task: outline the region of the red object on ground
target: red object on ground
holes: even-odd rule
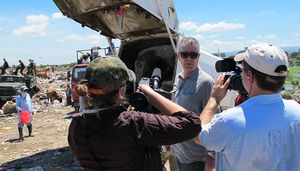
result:
[[[19,120],[21,120],[21,124],[26,124],[30,123],[30,112],[28,111],[21,111],[20,115],[21,119]]]

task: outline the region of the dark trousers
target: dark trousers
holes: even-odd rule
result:
[[[67,96],[67,106],[70,105],[72,105],[72,97],[71,96]]]
[[[20,70],[20,72],[23,76],[23,72],[24,68],[18,68],[17,66],[15,73],[13,74],[17,75],[19,70]]]
[[[1,75],[5,74],[5,70],[8,69],[6,67],[2,67],[1,70]]]

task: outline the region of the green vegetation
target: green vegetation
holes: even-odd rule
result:
[[[286,81],[286,85],[290,85],[294,87],[294,89],[300,90],[299,84],[300,80],[299,73],[300,75],[300,50],[299,48],[298,52],[294,52],[290,54],[288,54],[289,65],[289,73],[288,77]]]
[[[289,86],[292,87],[292,90],[284,91],[283,96],[287,99],[299,99],[300,97],[300,59],[300,50],[299,48],[298,52],[294,52],[290,54],[288,54],[289,65],[289,73],[287,79],[285,83],[285,86]]]
[[[286,82],[288,85],[292,85],[291,82],[294,81],[300,81],[300,78],[296,76],[298,75],[296,74],[299,74],[300,72],[300,66],[290,66],[289,68],[289,72],[288,77],[286,81]]]
[[[298,52],[294,52],[290,54],[288,54],[289,60],[290,67],[291,66],[300,66],[300,50],[299,48]]]

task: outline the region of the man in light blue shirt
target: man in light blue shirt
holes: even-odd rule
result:
[[[248,48],[245,53],[238,54],[235,58],[236,61],[242,61],[242,82],[249,95],[249,99],[237,107],[226,110],[219,114],[214,115],[214,111],[219,103],[225,96],[227,88],[230,83],[229,78],[224,84],[224,75],[219,77],[214,86],[208,103],[202,112],[200,116],[202,124],[202,131],[196,141],[203,144],[209,150],[213,150],[217,152],[217,160],[216,169],[224,171],[243,171],[264,170],[268,171],[277,170],[283,171],[300,170],[300,105],[293,100],[287,100],[283,99],[280,93],[284,84],[288,71],[288,60],[284,51],[278,47],[265,43],[256,43]]]
[[[28,89],[26,86],[22,86],[20,89],[20,93],[16,98],[16,108],[18,112],[18,126],[19,136],[19,140],[22,141],[24,140],[23,135],[23,126],[26,125],[28,129],[28,136],[32,136],[32,112],[33,108],[32,105],[32,101],[30,95],[27,93]],[[29,118],[25,119],[26,120],[24,124],[24,122],[21,118],[21,115],[25,115],[26,114],[29,113]]]

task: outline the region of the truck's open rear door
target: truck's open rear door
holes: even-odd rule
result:
[[[172,33],[176,33],[178,29],[178,24],[177,15],[172,0],[54,0],[54,1],[64,15],[78,22],[83,26],[87,26],[103,35],[123,40],[129,38],[144,36],[163,33],[167,33],[168,29]]]

